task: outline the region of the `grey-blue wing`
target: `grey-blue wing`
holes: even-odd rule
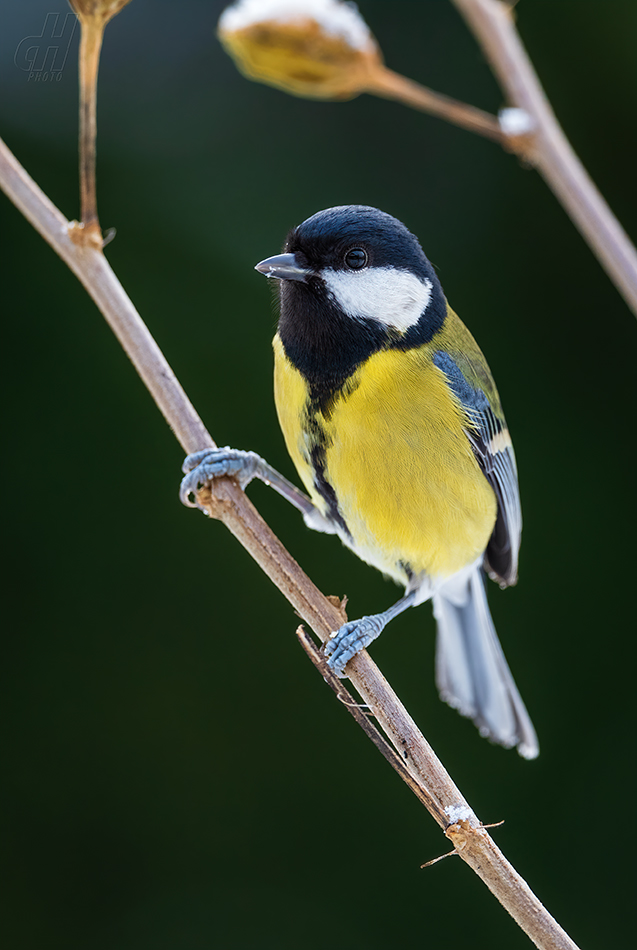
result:
[[[496,524],[485,553],[484,566],[490,577],[504,586],[515,584],[517,580],[518,557],[521,537],[522,519],[515,457],[508,429],[498,400],[497,393],[493,386],[493,405],[484,391],[471,385],[449,353],[440,350],[433,355],[433,362],[447,377],[450,386],[462,405],[468,420],[466,431],[478,463],[495,492],[498,508]]]
[[[485,568],[491,577],[503,586],[515,584],[517,580],[518,557],[521,538],[522,518],[515,457],[509,433],[505,422],[496,418],[491,409],[468,413],[475,424],[475,428],[468,429],[467,433],[478,462],[495,493],[498,506],[496,524],[485,553]]]

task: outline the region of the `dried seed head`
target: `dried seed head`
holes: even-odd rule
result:
[[[347,99],[365,90],[369,76],[382,65],[381,55],[375,40],[355,5],[334,0],[239,0],[224,11],[219,20],[218,35],[224,47],[241,71],[249,78],[267,83],[299,96],[328,99]]]
[[[122,8],[131,0],[68,0],[77,14],[81,17],[100,17],[105,24],[118,14]]]

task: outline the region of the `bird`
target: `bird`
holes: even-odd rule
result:
[[[289,231],[282,253],[258,262],[255,270],[278,283],[280,316],[274,342],[274,399],[286,445],[307,495],[254,452],[228,448],[204,449],[185,458],[180,494],[182,502],[196,507],[196,491],[218,476],[234,476],[244,490],[253,478],[260,478],[294,505],[310,528],[335,535],[361,559],[401,585],[406,593],[385,611],[345,623],[324,645],[328,665],[341,678],[347,677],[347,662],[376,639],[388,622],[408,608],[431,600],[437,625],[435,675],[440,698],[474,722],[483,736],[530,759],[540,753],[536,733],[507,663],[490,615],[485,586],[487,575],[503,588],[516,583],[522,522],[515,454],[493,377],[477,342],[447,302],[438,276],[415,235],[398,219],[371,206],[346,204],[317,212]]]

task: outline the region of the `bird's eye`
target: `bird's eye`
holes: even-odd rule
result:
[[[348,250],[344,257],[344,261],[347,267],[354,270],[359,270],[366,266],[368,259],[366,251],[361,248],[355,247]]]

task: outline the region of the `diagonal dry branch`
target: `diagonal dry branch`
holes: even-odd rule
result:
[[[530,118],[531,130],[527,140],[526,158],[538,169],[622,294],[630,308],[637,314],[637,251],[600,193],[572,148],[557,120],[517,31],[511,5],[500,0],[453,0],[480,44],[511,106],[524,110]]]
[[[455,847],[456,851],[483,881],[540,950],[577,950],[576,946],[503,855],[468,804],[393,690],[365,651],[348,664],[350,680],[393,745],[413,781],[422,793],[418,795]],[[0,140],[0,185],[12,201],[73,271],[101,310],[186,452],[215,445],[167,362],[98,246],[80,245],[69,237],[70,225]],[[281,544],[235,481],[223,477],[199,495],[211,515],[225,523],[323,643],[343,620],[337,608],[324,597]]]

